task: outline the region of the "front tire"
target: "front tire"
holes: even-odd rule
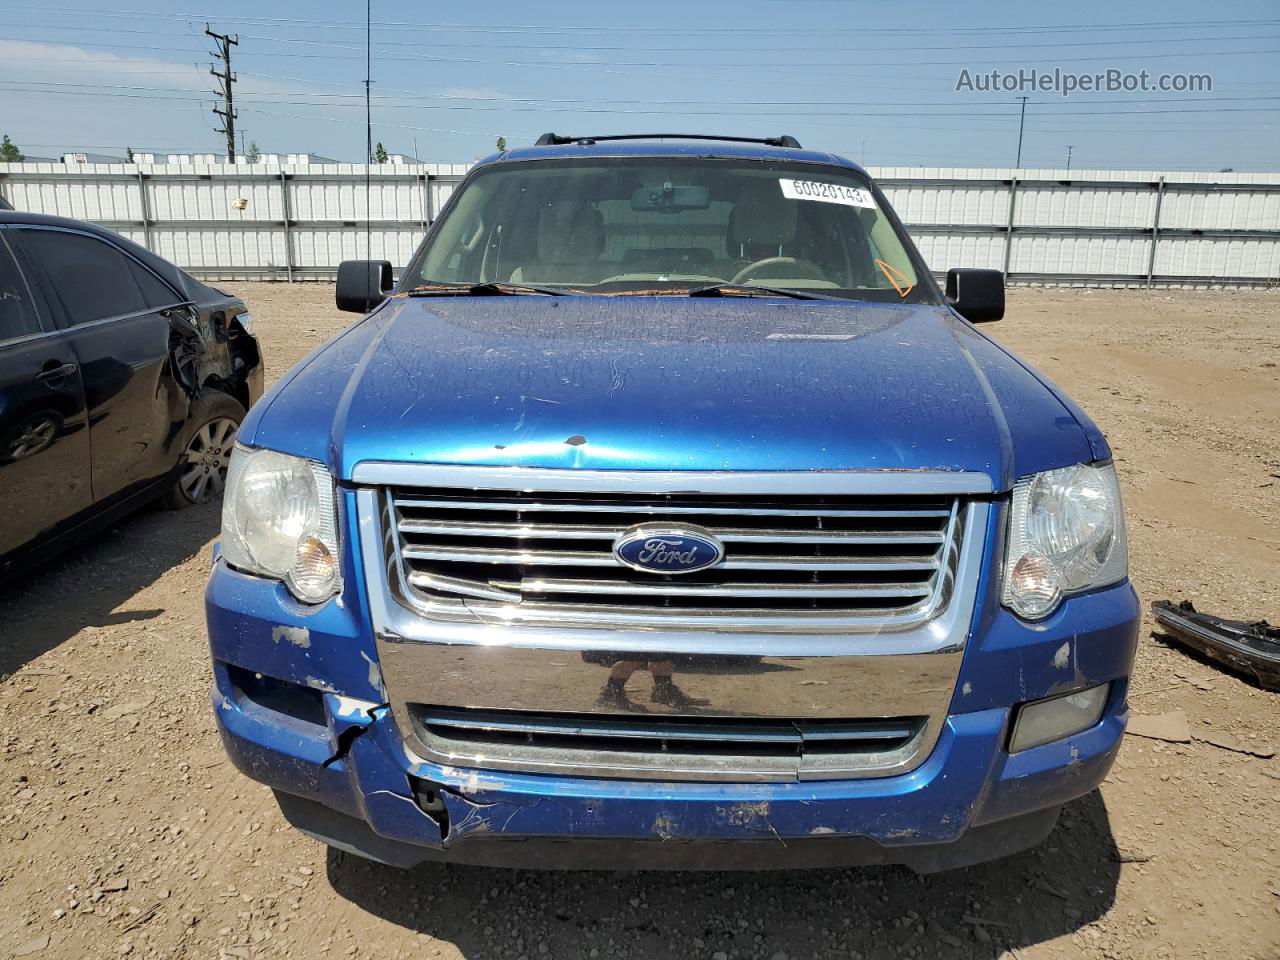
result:
[[[161,497],[161,505],[167,509],[180,509],[220,498],[224,489],[230,457],[240,425],[246,414],[245,408],[229,395],[210,389],[197,399],[192,408],[174,483]]]

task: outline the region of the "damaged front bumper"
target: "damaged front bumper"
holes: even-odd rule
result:
[[[899,863],[927,873],[989,859],[1033,845],[1050,832],[1061,804],[1090,792],[1107,775],[1128,717],[1125,695],[1137,628],[1137,600],[1128,584],[1069,599],[1051,618],[1033,626],[984,603],[976,617],[953,700],[926,760],[906,773],[868,778],[751,783],[654,781],[464,769],[426,761],[408,748],[385,701],[375,655],[357,604],[331,604],[314,613],[292,605],[279,587],[239,575],[218,563],[207,593],[215,678],[213,701],[224,746],[240,771],[276,790],[284,814],[300,829],[338,848],[404,867],[430,860],[527,867],[749,869]],[[1006,750],[1015,705],[1108,681],[1111,689],[1100,721],[1082,733],[1015,753]],[[323,678],[344,677],[341,692]]]
[[[1155,601],[1151,606],[1157,624],[1175,640],[1237,671],[1252,675],[1263,688],[1280,691],[1280,629],[1271,625],[1264,620],[1252,621],[1231,620],[1197,611],[1191,601],[1185,600],[1176,605],[1169,601]]]

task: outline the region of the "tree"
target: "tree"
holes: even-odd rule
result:
[[[374,153],[374,162],[380,164],[384,164],[388,162],[389,156],[382,142],[377,142]]]
[[[8,134],[5,134],[0,142],[0,161],[7,162],[20,162],[25,158],[19,149],[11,140]]]
[[[252,164],[260,161],[261,156],[260,151],[255,141],[250,141],[246,156],[247,162]]]
[[[496,149],[500,152],[505,152],[507,149],[507,142],[504,136],[498,136],[496,142]]]

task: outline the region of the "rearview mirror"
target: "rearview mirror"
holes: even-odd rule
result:
[[[660,186],[644,187],[633,192],[631,199],[631,210],[641,212],[678,213],[682,211],[707,209],[710,204],[710,190],[703,186],[675,186],[668,182]]]
[[[1003,273],[998,270],[965,268],[948,270],[946,279],[945,294],[948,301],[961,316],[973,323],[1002,320],[1005,309],[1005,286]]]
[[[336,305],[339,310],[361,313],[367,313],[387,298],[393,288],[392,265],[388,260],[375,261],[352,260],[341,262],[337,270],[336,295]]]

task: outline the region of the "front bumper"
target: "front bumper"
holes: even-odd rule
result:
[[[1125,696],[1138,623],[1137,599],[1128,584],[1067,600],[1055,615],[1034,627],[985,604],[976,617],[953,700],[928,758],[907,773],[876,778],[755,783],[714,783],[619,780],[463,769],[427,762],[405,747],[386,702],[359,595],[311,611],[291,602],[281,587],[235,573],[218,563],[207,594],[215,677],[213,700],[223,743],[239,770],[279,792],[285,814],[301,828],[328,842],[399,866],[434,860],[513,866],[757,868],[900,862],[926,872],[989,859],[1035,843],[1051,829],[1059,806],[1093,790],[1109,770],[1127,719]],[[1110,680],[1112,692],[1100,722],[1081,734],[1015,754],[1005,749],[1014,704]],[[253,688],[259,675],[285,693],[281,699]]]

